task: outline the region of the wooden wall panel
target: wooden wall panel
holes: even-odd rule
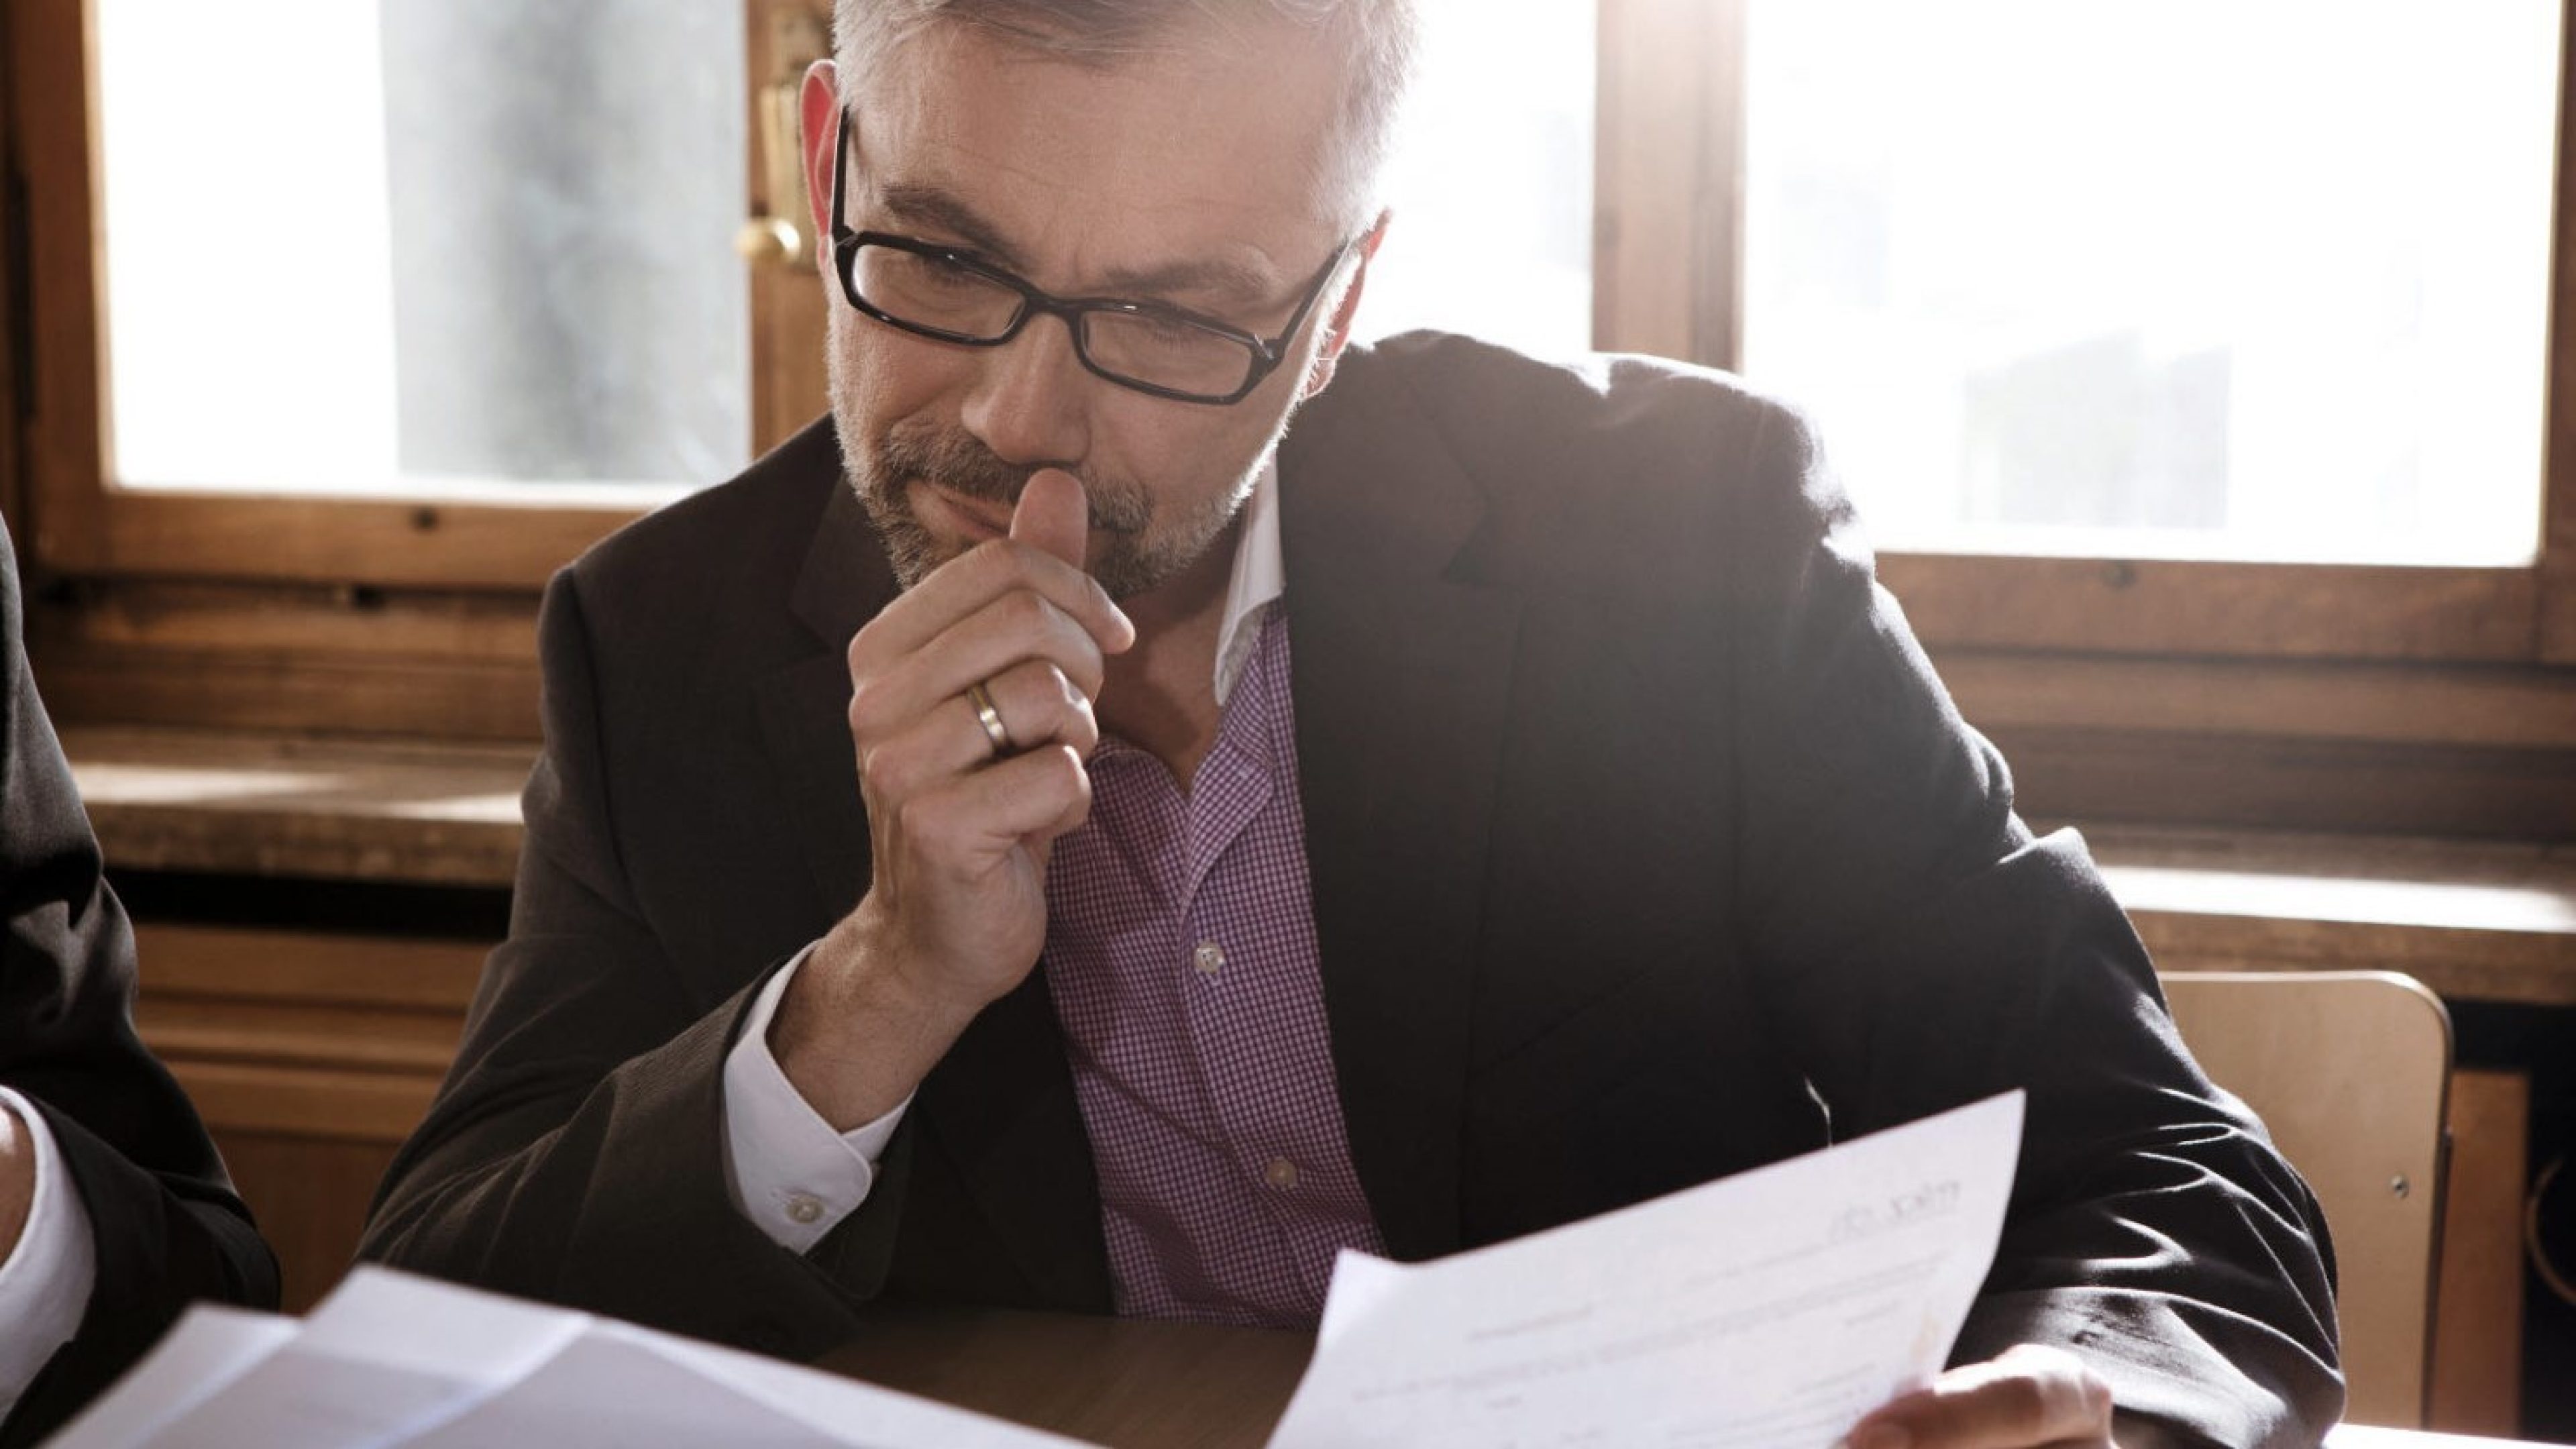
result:
[[[290,1313],[304,1313],[340,1281],[354,1257],[369,1202],[396,1149],[393,1143],[324,1139],[237,1129],[217,1129],[213,1134],[239,1190],[280,1261],[283,1309]]]
[[[2446,1432],[2509,1438],[2519,1434],[2524,1271],[2520,1230],[2527,1176],[2531,1081],[2520,1073],[2463,1069],[2452,1078],[2449,1107],[2452,1154],[2446,1181],[2446,1222],[2439,1263],[2434,1354],[2427,1424]]]
[[[302,1312],[338,1282],[355,1250],[375,1188],[398,1146],[426,1112],[458,1040],[487,944],[375,938],[144,922],[137,930],[143,978],[136,1018],[147,1043],[167,1062],[209,1126],[238,1188],[280,1258],[286,1309]]]

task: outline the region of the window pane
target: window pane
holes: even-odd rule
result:
[[[1422,0],[1422,60],[1388,185],[1396,219],[1372,269],[1356,327],[1365,339],[1425,326],[1471,333],[1551,356],[1583,351],[1590,342],[1596,4],[1591,0]]]
[[[2537,550],[2559,4],[2540,0],[1754,0],[1750,44],[1745,365],[1750,377],[1808,404],[1882,545],[1989,550],[2400,562],[2523,563]]]
[[[96,0],[115,474],[120,484],[384,494],[498,483],[554,484],[707,484],[740,468],[750,448],[747,280],[731,243],[746,197],[743,25],[739,6],[679,0],[226,0]]]

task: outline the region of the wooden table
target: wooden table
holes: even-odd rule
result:
[[[1258,1449],[1283,1412],[1312,1352],[1312,1334],[1296,1331],[1246,1329],[1050,1314],[962,1310],[906,1312],[820,1361],[822,1368],[1119,1449]]]
[[[819,1367],[1116,1449],[1259,1449],[1284,1410],[1312,1351],[1307,1333],[986,1310],[915,1311],[889,1319],[869,1335],[823,1358]],[[2329,1449],[2497,1449],[2511,1442],[2342,1425],[2327,1437]]]

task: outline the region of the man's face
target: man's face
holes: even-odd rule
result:
[[[965,26],[938,26],[890,57],[851,105],[847,219],[853,226],[961,247],[1055,295],[1165,302],[1268,338],[1282,329],[1341,236],[1328,163],[1345,62],[1329,46],[1284,28],[1249,23],[1221,40],[1177,36],[1167,48],[1099,69],[1050,58]],[[855,312],[843,298],[829,259],[831,399],[851,474],[907,583],[1006,528],[1021,485],[1037,467],[1063,467],[1083,480],[1093,513],[1089,566],[1114,597],[1134,598],[1201,561],[1226,532],[1329,341],[1341,278],[1325,292],[1284,363],[1242,402],[1218,406],[1155,398],[1087,372],[1061,319],[1034,315],[1008,345],[977,349],[914,336]],[[824,117],[818,194],[828,196],[831,132]],[[821,103],[808,84],[809,155]]]

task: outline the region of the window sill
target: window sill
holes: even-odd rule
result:
[[[2163,969],[2393,969],[2413,974],[2446,998],[2576,1006],[2576,846],[2112,825],[2087,828],[2093,851]],[[525,747],[367,742],[125,728],[71,728],[63,740],[107,857],[118,869],[508,889],[521,835],[517,800],[534,754]]]

